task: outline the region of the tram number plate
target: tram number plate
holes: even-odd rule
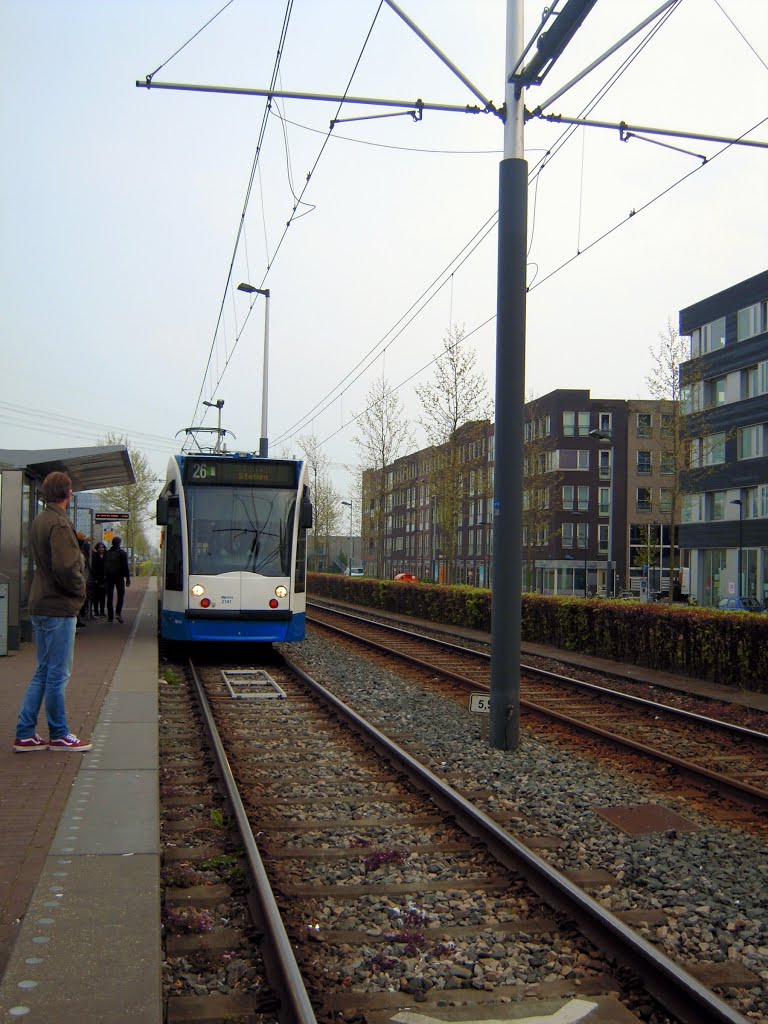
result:
[[[490,710],[490,695],[487,693],[472,693],[470,696],[470,705],[469,709],[471,713],[489,714]]]

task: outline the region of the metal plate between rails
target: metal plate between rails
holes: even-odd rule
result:
[[[264,670],[250,668],[235,670],[221,670],[221,674],[230,696],[236,699],[287,699],[287,694],[271,676]]]

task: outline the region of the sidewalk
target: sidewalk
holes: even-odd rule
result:
[[[0,658],[0,863],[0,976],[4,970],[22,920],[44,865],[77,773],[88,753],[55,752],[14,753],[12,749],[18,711],[23,694],[36,668],[34,644],[25,642],[20,649]],[[67,687],[66,700],[69,729],[83,738],[90,739],[101,708],[131,632],[137,611],[146,592],[148,579],[138,577],[127,590],[124,612],[125,624],[107,624],[105,619],[90,620],[85,628],[77,631],[73,674]],[[48,735],[43,705],[37,730],[45,739]]]

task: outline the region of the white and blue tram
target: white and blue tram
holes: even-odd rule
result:
[[[251,454],[217,453],[209,454],[182,454],[170,458],[166,483],[157,501],[157,523],[164,528],[159,586],[159,627],[161,639],[184,642],[252,642],[299,641],[305,638],[306,598],[306,533],[312,525],[312,511],[305,463],[299,461],[261,458]]]

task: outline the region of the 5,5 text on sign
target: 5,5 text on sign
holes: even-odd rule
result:
[[[490,695],[487,693],[481,693],[478,692],[470,694],[470,712],[475,713],[481,713],[488,714],[490,711]]]

